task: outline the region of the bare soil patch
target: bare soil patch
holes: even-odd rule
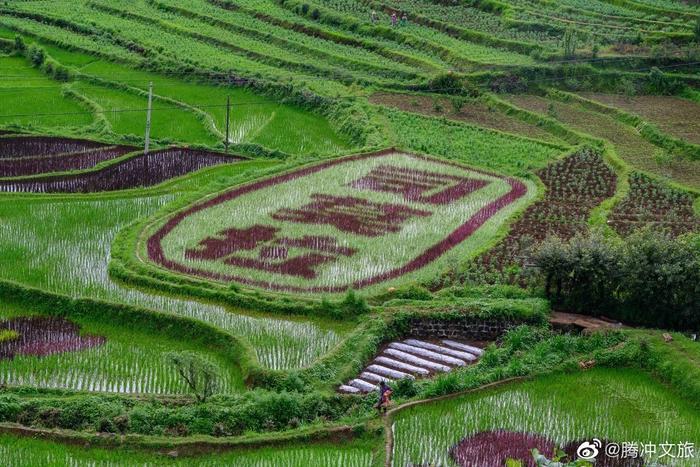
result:
[[[434,98],[427,96],[383,93],[379,93],[370,97],[370,102],[398,109],[403,111],[438,117],[443,117],[472,124],[478,126],[563,145],[567,144],[538,126],[530,124],[509,116],[497,110],[491,108],[484,103],[476,100],[468,100],[457,113],[449,98]]]
[[[595,93],[580,93],[583,97],[636,114],[671,135],[696,144],[700,144],[700,104],[682,98],[670,96],[634,96],[630,97],[622,95]]]

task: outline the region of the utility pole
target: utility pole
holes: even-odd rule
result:
[[[230,138],[230,134],[229,130],[230,126],[230,96],[227,96],[226,117],[226,123],[225,144],[225,150],[228,154],[228,150]]]
[[[152,101],[152,97],[153,83],[149,82],[148,106],[147,110],[146,123],[145,136],[145,140],[144,155],[147,155],[149,150],[150,135],[151,123]]]

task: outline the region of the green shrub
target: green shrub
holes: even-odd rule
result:
[[[35,45],[31,45],[28,49],[27,54],[28,52],[28,57],[31,63],[35,67],[40,67],[44,62],[46,58],[45,53],[43,49]]]
[[[559,305],[582,313],[595,315],[606,314],[631,324],[686,330],[700,330],[700,309],[696,306],[700,301],[700,241],[692,237],[674,239],[663,233],[643,230],[631,235],[623,242],[597,235],[586,237],[578,236],[565,243],[557,239],[550,239],[542,245],[536,255],[535,260],[547,294]]]
[[[418,393],[418,388],[415,379],[409,378],[401,378],[392,384],[393,396],[399,398],[410,398],[416,396]]]

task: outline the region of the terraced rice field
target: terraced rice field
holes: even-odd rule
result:
[[[62,63],[73,67],[87,79],[61,85],[30,66],[25,59],[17,57],[0,57],[0,69],[6,77],[0,84],[0,96],[5,96],[0,117],[0,125],[23,125],[29,120],[21,115],[26,113],[23,103],[29,100],[42,102],[35,112],[47,114],[35,120],[33,127],[59,129],[64,127],[87,128],[96,124],[105,125],[108,131],[122,138],[144,138],[148,84],[153,82],[155,99],[153,106],[151,137],[168,142],[177,141],[222,146],[225,139],[227,98],[231,98],[230,144],[251,143],[294,154],[325,154],[336,153],[352,146],[347,137],[340,134],[321,116],[289,104],[281,104],[276,100],[243,88],[227,88],[224,81],[198,82],[185,75],[161,74],[134,70],[129,67],[75,52],[70,52],[40,43]],[[49,100],[51,89],[55,89],[56,98]],[[100,79],[102,84],[88,81],[94,78]]]
[[[132,304],[205,321],[247,339],[252,344],[261,363],[272,368],[293,368],[307,365],[338,343],[345,331],[325,324],[320,325],[311,321],[282,319],[246,314],[219,306],[146,293],[116,283],[108,276],[108,265],[111,245],[118,231],[134,220],[152,213],[173,199],[171,194],[154,197],[85,201],[54,200],[30,201],[23,203],[1,203],[3,224],[0,227],[0,243],[3,253],[0,263],[0,277],[48,290],[75,296],[91,297]]]
[[[698,343],[678,333],[622,328],[591,335],[560,335],[545,325],[548,311],[563,308],[695,333],[695,237],[679,237],[700,231],[700,169],[689,157],[700,140],[698,44],[700,7],[673,0],[440,0],[34,0],[0,2],[0,464],[11,467],[70,466],[427,466],[503,467],[508,457],[532,467],[531,447],[551,458],[557,445],[572,459],[584,440],[604,450],[614,443],[700,444]],[[653,257],[643,236],[621,249],[626,236],[642,227],[673,234],[649,240],[677,254],[662,269],[664,287],[654,283],[655,270],[633,285],[627,257],[604,265],[605,253]],[[552,254],[555,272],[531,267],[536,247],[553,236],[568,240],[601,227],[608,236],[592,258],[570,246]],[[598,108],[564,100],[561,88],[642,117],[675,139],[659,141]],[[390,383],[403,405],[379,420],[372,406],[380,383]],[[453,397],[455,391],[514,375],[533,378]],[[630,467],[652,462],[692,467],[694,458],[672,462],[646,450]],[[578,276],[588,260],[619,286],[602,287],[596,270]],[[578,286],[598,292],[594,306],[581,306]],[[656,289],[659,303],[640,308],[633,299]],[[622,88],[653,94],[627,98],[608,93]],[[607,141],[604,152],[591,139]],[[479,336],[484,342],[454,336]]]
[[[491,234],[508,214],[525,200],[531,187],[518,180],[422,156],[386,151],[365,155],[353,156],[307,167],[230,190],[181,211],[153,230],[144,248],[150,261],[176,272],[224,282],[232,282],[270,290],[310,293],[317,292],[343,293],[350,287],[359,289],[390,281],[444,262],[446,256],[472,251]]]
[[[21,386],[43,388],[51,388],[133,394],[188,394],[188,389],[166,357],[166,353],[175,350],[190,350],[199,352],[219,369],[221,374],[220,389],[224,394],[243,391],[243,382],[239,370],[217,354],[203,352],[194,345],[132,329],[127,334],[121,327],[86,319],[76,322],[61,318],[32,315],[30,310],[4,304],[0,313],[0,328],[14,330],[19,336],[0,343],[0,384],[8,386]]]
[[[700,430],[695,410],[684,400],[667,388],[658,384],[646,375],[633,371],[598,369],[583,373],[558,374],[447,400],[412,407],[397,413],[393,425],[395,439],[393,465],[398,466],[417,464],[456,465],[450,456],[450,449],[462,440],[477,433],[493,430],[534,433],[545,436],[561,447],[570,441],[603,438],[620,443],[698,443]],[[678,465],[694,465],[692,459],[675,459]]]
[[[20,178],[0,181],[0,191],[11,192],[54,193],[91,193],[153,186],[204,168],[216,165],[237,162],[240,158],[217,153],[174,148],[154,151],[147,154],[135,154],[131,157],[122,159],[106,166],[76,174],[48,175],[44,177]]]
[[[630,187],[629,194],[614,208],[609,217],[608,222],[620,235],[627,235],[636,230],[647,228],[665,231],[675,236],[700,231],[700,217],[695,212],[693,207],[694,199],[690,194],[671,189],[660,184],[641,174],[632,174],[629,179]]]
[[[0,84],[0,95],[3,104],[0,113],[0,125],[31,125],[38,128],[61,128],[87,126],[93,122],[92,116],[84,113],[85,109],[78,102],[63,95],[62,90],[62,84],[53,80],[46,76],[40,71],[30,67],[23,57],[0,57],[0,75],[5,77]],[[34,100],[31,113],[27,111],[26,103],[40,89],[42,98]],[[40,113],[52,114],[38,119],[31,114]],[[52,115],[54,114],[69,114],[67,115]]]
[[[517,282],[522,280],[521,269],[529,260],[529,256],[543,240],[549,237],[569,239],[578,234],[586,233],[588,226],[588,218],[592,210],[607,198],[614,195],[616,183],[616,177],[612,169],[596,154],[586,149],[554,163],[537,173],[547,190],[543,199],[529,206],[520,218],[512,226],[507,236],[494,247],[480,256],[464,271],[453,270],[450,274],[456,275],[451,279],[459,281],[477,280]]]
[[[262,467],[318,465],[334,465],[352,467],[369,467],[374,465],[378,450],[371,443],[360,441],[341,446],[323,443],[298,446],[263,448],[252,450],[240,450],[213,456],[198,457],[194,460],[190,458],[174,459],[164,456],[159,456],[133,452],[115,452],[111,450],[78,448],[45,441],[2,435],[0,439],[0,457],[8,460],[8,467],[33,467],[40,464],[49,467],[61,467],[68,465],[79,467],[125,467],[188,466],[195,462],[200,466],[207,467],[230,465],[245,467]]]

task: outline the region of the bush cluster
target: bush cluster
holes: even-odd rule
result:
[[[45,397],[21,398],[15,394],[0,394],[0,421],[18,423],[27,426],[95,432],[180,436],[199,434],[217,436],[232,436],[250,432],[276,431],[293,428],[316,421],[335,420],[348,413],[357,399],[334,395],[327,396],[316,393],[271,392],[259,390],[235,396],[216,396],[204,403],[191,404],[183,401],[171,402],[155,399],[141,400],[118,396],[100,395],[82,395],[69,397]]]
[[[581,313],[595,315],[607,315],[631,324],[682,330],[700,330],[700,241],[700,237],[685,236],[675,239],[663,233],[643,230],[633,234],[622,241],[597,234],[575,237],[568,242],[552,239],[545,242],[536,254],[535,261],[546,292],[557,305]]]

